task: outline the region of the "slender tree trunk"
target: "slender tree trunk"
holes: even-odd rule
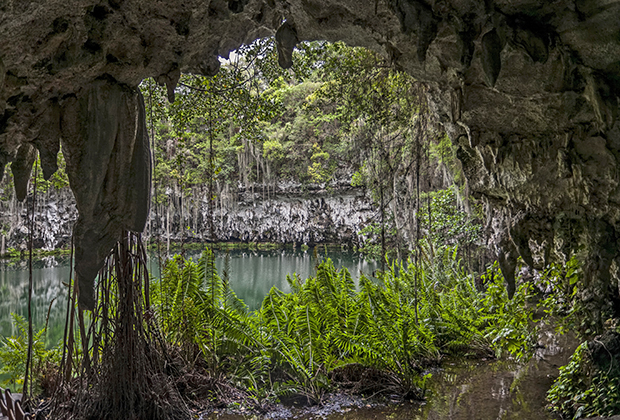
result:
[[[427,177],[428,181],[427,186],[428,187],[427,194],[428,218],[428,239],[430,254],[434,258],[434,248],[432,238],[432,228],[433,224],[432,219],[432,199],[431,195],[432,183],[431,171],[430,144],[430,139],[429,137],[427,148]]]
[[[61,375],[61,380],[65,382],[68,381],[71,375],[72,359],[72,332],[71,330],[70,348],[67,339],[68,341],[69,328],[72,328],[72,321],[70,327],[69,317],[72,312],[71,310],[74,306],[72,297],[73,295],[74,289],[72,281],[73,273],[73,258],[74,254],[73,239],[73,234],[72,232],[70,247],[71,245],[70,256],[70,269],[68,283],[67,306],[63,342],[63,350],[60,369]],[[68,358],[67,355],[67,350],[68,352]]]
[[[213,98],[211,95],[209,98],[209,221],[209,230],[210,238],[211,242],[215,242],[214,223],[214,192],[213,188],[214,176],[214,148],[213,146],[214,134],[212,109],[213,105]]]
[[[179,194],[179,206],[180,220],[179,225],[181,240],[181,255],[185,256],[184,255],[185,228],[184,215],[183,193],[184,185],[182,180],[181,183]]]
[[[384,192],[383,183],[384,182],[380,181],[380,201],[381,223],[381,246],[382,250],[381,261],[382,272],[385,272],[385,256],[386,252],[385,233],[385,219],[384,196]]]
[[[65,376],[65,382],[67,382],[71,379],[73,363],[73,355],[75,339],[74,334],[74,326],[75,314],[76,300],[78,292],[78,286],[77,279],[74,279],[73,283],[72,294],[72,298],[70,299],[71,309],[69,319],[67,349],[68,352],[67,357]]]
[[[32,302],[33,280],[33,248],[34,226],[37,184],[38,168],[38,161],[35,159],[35,166],[31,212],[30,218],[29,237],[29,242],[28,246],[29,250],[29,276],[28,299],[27,312],[28,310],[28,343],[23,390],[24,399],[29,400],[31,396],[30,394],[31,390],[29,387],[31,380],[31,375],[33,360],[33,337]]]
[[[420,144],[418,138],[416,158],[416,235],[415,239],[416,243],[415,273],[414,282],[415,317],[416,324],[418,324],[418,297],[419,277],[421,261],[420,227],[420,154]]]
[[[166,210],[166,233],[167,245],[166,250],[168,256],[170,252],[170,202]]]
[[[404,222],[400,224],[399,215],[403,209],[399,207],[398,199],[397,180],[397,176],[393,174],[392,179],[392,199],[391,204],[392,214],[394,219],[394,223],[396,232],[396,245],[397,261],[401,262],[401,248],[403,244],[403,234]]]

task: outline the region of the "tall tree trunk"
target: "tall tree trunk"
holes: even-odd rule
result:
[[[381,261],[382,272],[385,272],[385,255],[386,251],[385,234],[385,217],[384,194],[384,190],[383,183],[384,182],[380,181],[380,202],[381,224],[381,246],[382,250]]]
[[[166,210],[166,230],[167,246],[166,251],[168,256],[170,252],[170,202]]]

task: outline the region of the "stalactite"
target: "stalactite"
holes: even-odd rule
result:
[[[82,308],[92,309],[95,305],[93,282],[106,257],[125,229],[142,232],[146,224],[150,203],[151,157],[145,122],[145,112],[142,96],[137,88],[120,84],[110,78],[95,81],[76,96],[68,96],[62,104],[61,120],[63,147],[67,173],[80,215],[75,226],[75,268],[80,291],[79,302]]]

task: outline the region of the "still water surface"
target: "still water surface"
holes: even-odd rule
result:
[[[432,369],[425,402],[407,401],[403,403],[382,405],[366,401],[352,400],[343,395],[328,399],[325,405],[301,409],[294,406],[281,406],[263,418],[273,420],[295,419],[304,420],[509,420],[557,420],[555,416],[546,411],[546,393],[558,375],[558,367],[566,364],[578,344],[572,336],[557,335],[551,326],[542,325],[535,357],[524,364],[508,360],[474,360],[460,359],[443,361],[441,368]],[[200,420],[254,420],[260,417],[225,411],[204,415]]]
[[[558,367],[566,364],[578,344],[572,335],[557,335],[549,325],[542,327],[539,336],[538,347],[533,358],[524,364],[506,360],[463,360],[445,361],[441,368],[434,371],[430,384],[426,402],[422,404],[410,403],[392,406],[346,410],[326,416],[327,420],[358,420],[381,419],[404,420],[550,420],[559,418],[546,411],[546,393],[559,373]]]
[[[577,344],[568,337],[555,335],[550,328],[541,333],[537,355],[529,363],[519,364],[504,361],[458,360],[445,362],[440,369],[434,370],[426,403],[420,404],[415,402],[389,406],[342,407],[319,413],[291,410],[283,407],[283,417],[275,415],[271,418],[290,418],[343,420],[398,419],[433,420],[498,419],[552,419],[544,409],[546,392],[559,372],[557,367],[565,364]],[[256,309],[271,287],[275,286],[284,291],[290,291],[285,276],[297,272],[302,279],[314,274],[317,260],[313,252],[288,251],[230,251],[230,277],[232,287],[251,309]],[[62,339],[65,315],[67,287],[62,284],[69,278],[69,259],[64,257],[49,257],[34,262],[33,316],[36,328],[43,328],[49,311],[48,345],[53,345]],[[15,328],[11,322],[10,313],[27,314],[28,262],[24,261],[0,262],[0,337],[15,334]],[[377,262],[366,260],[356,253],[328,252],[336,267],[346,267],[357,281],[361,271],[369,277],[378,267]],[[202,418],[224,420],[257,418],[253,416],[220,413]],[[152,276],[158,276],[160,266],[153,257],[150,269]],[[225,254],[220,252],[215,263],[221,273]],[[186,255],[197,260],[200,253]],[[325,258],[325,252],[318,253],[319,259]]]
[[[230,270],[229,274],[231,285],[239,297],[252,309],[257,309],[273,285],[286,293],[290,290],[285,276],[296,273],[303,279],[315,274],[317,261],[329,257],[337,268],[347,268],[356,282],[362,272],[368,277],[379,267],[376,261],[366,259],[358,253],[335,251],[327,251],[317,248],[316,257],[312,250],[306,251],[281,250],[273,251],[230,251]],[[68,257],[47,257],[33,262],[33,291],[32,308],[35,330],[43,328],[49,313],[48,345],[53,345],[61,340],[63,335],[67,301],[67,282],[70,274]],[[27,260],[19,261],[0,261],[0,337],[6,337],[16,333],[10,314],[15,312],[26,317],[29,273]],[[153,257],[149,262],[149,271],[153,277],[159,277],[159,267],[158,258]],[[219,251],[216,255],[216,265],[220,274],[224,264],[224,253]],[[199,252],[187,252],[185,256],[197,261],[200,256]]]

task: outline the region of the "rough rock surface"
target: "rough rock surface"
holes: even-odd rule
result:
[[[252,242],[293,243],[302,244],[329,243],[354,244],[358,246],[365,240],[357,234],[363,228],[377,219],[378,211],[364,191],[343,184],[328,190],[317,186],[309,191],[302,191],[300,185],[281,185],[271,198],[264,200],[250,197],[250,194],[242,194],[243,199],[232,206],[216,209],[214,220],[216,240]],[[202,231],[207,233],[208,201],[203,199],[200,210],[204,227]]]
[[[593,314],[620,308],[618,285],[620,266],[620,124],[618,120],[618,94],[620,90],[620,3],[607,0],[484,0],[259,0],[237,1],[78,0],[33,2],[26,0],[6,0],[0,3],[0,138],[0,164],[10,162],[17,181],[27,179],[33,146],[39,149],[48,175],[54,168],[53,156],[59,134],[65,136],[62,121],[59,129],[58,117],[75,98],[86,97],[96,79],[131,90],[147,76],[167,85],[171,96],[180,71],[213,74],[219,68],[218,55],[226,57],[231,49],[264,35],[273,34],[286,21],[279,33],[281,64],[289,65],[291,44],[298,40],[327,39],[377,49],[391,58],[399,66],[427,84],[430,104],[456,145],[472,194],[485,202],[489,214],[495,216],[496,243],[505,250],[505,267],[511,267],[518,254],[535,267],[579,249],[586,258],[585,281],[597,290],[582,298],[591,302]],[[70,174],[74,190],[85,176],[77,167]],[[92,229],[93,219],[83,213],[85,229]],[[110,242],[93,240],[98,249]],[[96,140],[96,135],[83,142],[82,147]],[[106,130],[104,123],[91,130]],[[95,112],[85,107],[79,113]],[[127,198],[120,195],[114,205]]]
[[[588,342],[588,346],[589,354],[595,368],[600,371],[605,372],[609,372],[613,371],[618,372],[620,371],[620,333],[613,331],[608,331],[603,334]]]
[[[48,250],[58,248],[69,247],[73,228],[78,216],[73,195],[68,187],[60,190],[52,190],[48,192],[38,194],[35,206],[35,213],[33,243],[33,247]],[[32,203],[29,199],[21,203],[14,200],[0,202],[0,220],[4,221],[2,240],[5,246],[0,252],[5,252],[10,248],[20,251],[26,251],[28,246],[30,209],[26,207]]]
[[[94,280],[109,251],[120,238],[124,230],[143,231],[149,214],[151,182],[151,161],[149,141],[146,132],[144,104],[139,90],[105,78],[96,80],[74,96],[67,98],[62,108],[60,124],[67,173],[76,202],[79,216],[74,228],[75,266],[79,287],[79,303],[89,310],[94,307]]]
[[[355,194],[307,198],[287,198],[263,201],[257,205],[242,205],[231,211],[215,212],[215,232],[218,239],[230,241],[310,244],[321,243],[352,243],[359,246],[361,240],[357,233],[372,220],[376,213],[366,197]]]
[[[214,225],[216,240],[223,241],[260,242],[310,244],[317,243],[335,243],[361,245],[365,239],[357,234],[364,226],[378,218],[378,210],[362,189],[343,185],[334,185],[328,190],[316,187],[310,190],[301,189],[301,185],[282,182],[267,198],[260,193],[251,194],[249,187],[239,194],[240,200],[233,203],[226,203],[215,210]],[[203,194],[194,193],[191,199],[183,202],[183,223],[181,223],[181,211],[178,197],[170,200],[174,204],[168,208],[152,210],[144,233],[152,238],[157,237],[165,244],[169,236],[171,242],[190,241],[210,241],[208,192],[204,190]],[[35,212],[34,246],[50,250],[55,248],[69,245],[73,226],[77,219],[77,211],[73,197],[68,188],[39,195]],[[24,203],[8,202],[0,207],[0,220],[8,220],[12,229],[7,231],[5,246],[22,251],[26,249],[28,234],[28,211]],[[259,186],[254,191],[261,191]]]

